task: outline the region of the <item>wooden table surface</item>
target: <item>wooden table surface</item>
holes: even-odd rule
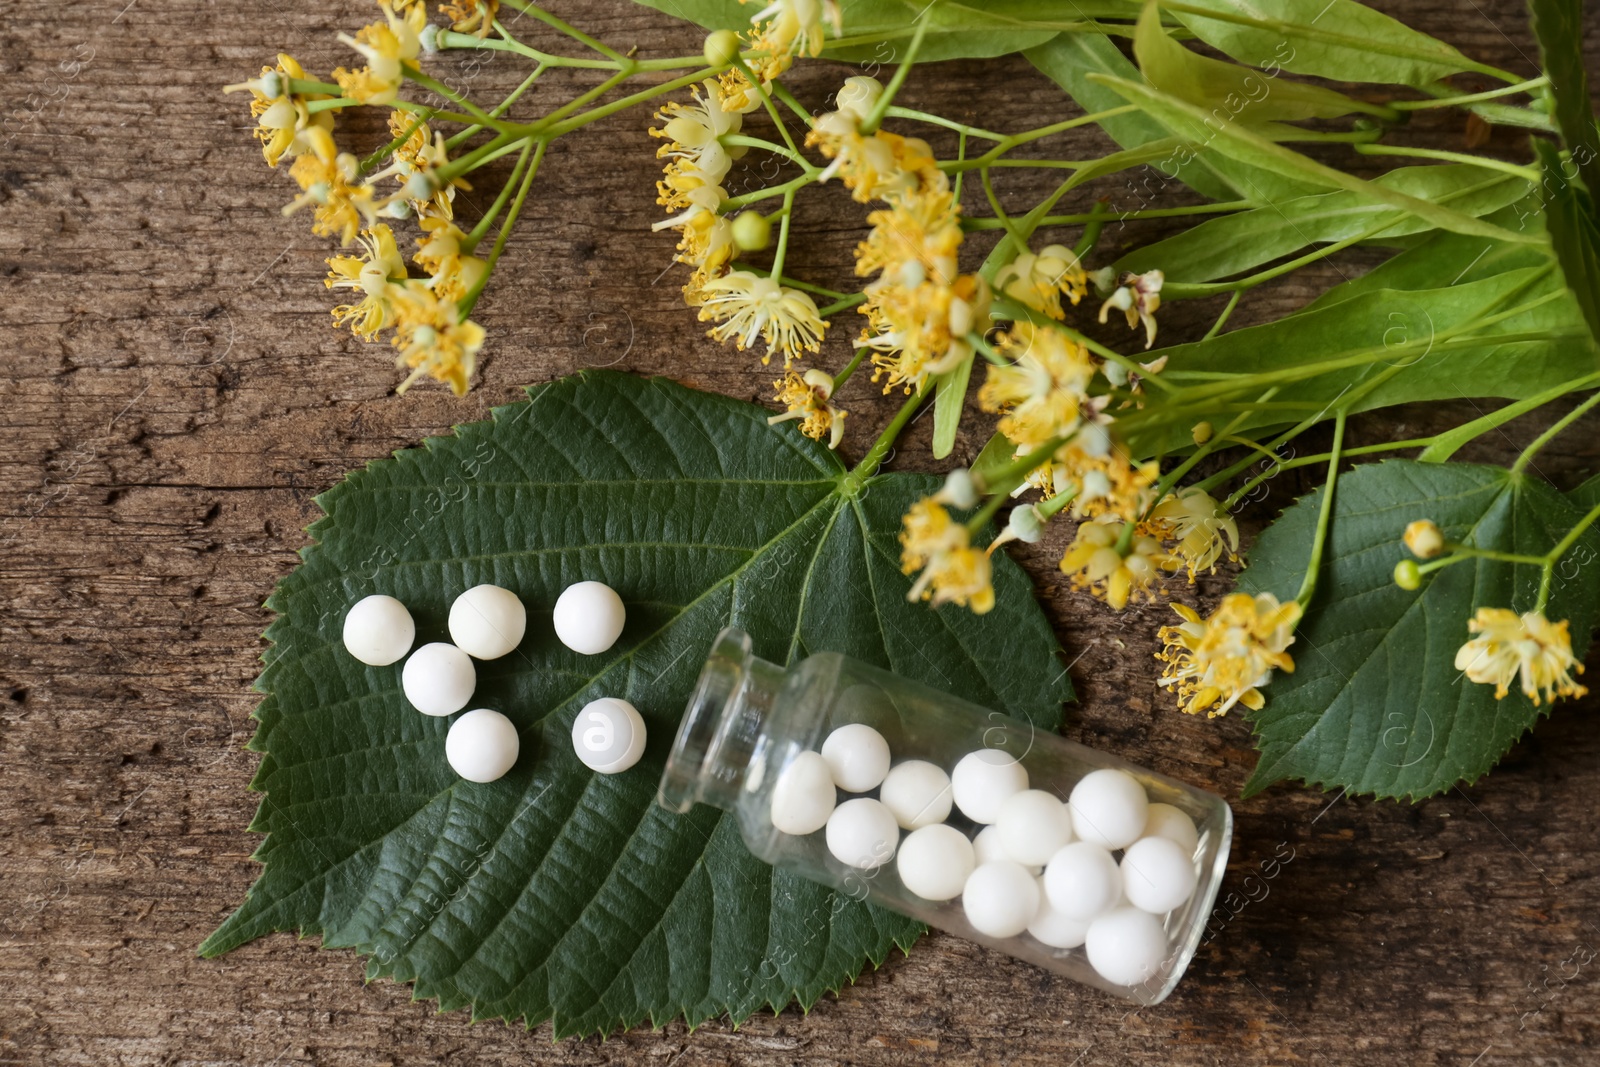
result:
[[[255,879],[250,711],[267,592],[294,565],[319,493],[351,469],[515,398],[519,387],[599,364],[664,375],[743,398],[765,399],[771,371],[706,339],[679,299],[667,235],[652,235],[654,146],[635,111],[557,143],[479,317],[491,334],[480,384],[464,401],[426,384],[397,399],[390,359],[330,329],[322,280],[328,244],[278,213],[290,182],[262,166],[242,100],[218,92],[285,48],[319,72],[350,60],[333,35],[370,19],[371,4],[349,0],[235,4],[140,0],[45,4],[0,2],[0,322],[4,323],[0,472],[0,1065],[653,1063],[1430,1064],[1600,1063],[1600,745],[1595,698],[1561,706],[1485,780],[1410,807],[1283,787],[1237,802],[1254,758],[1246,720],[1185,718],[1155,686],[1150,650],[1165,607],[1118,615],[1066,588],[1055,568],[1065,531],[1022,553],[1069,653],[1082,703],[1068,709],[1067,735],[1234,798],[1239,827],[1226,886],[1237,905],[1168,1003],[1143,1011],[948,936],[934,936],[810,1011],[552,1044],[550,1033],[438,1014],[389,980],[363,985],[358,958],[280,933],[212,962],[194,952]],[[1074,112],[1046,80],[1019,57],[919,69],[905,99],[991,128],[1022,129]],[[1390,9],[1481,59],[1533,76],[1535,49],[1515,0],[1393,0]],[[838,190],[803,202],[794,270],[821,281],[843,277],[861,214]],[[659,55],[698,50],[700,33],[662,14],[613,0],[562,9],[607,39]],[[1357,256],[1250,295],[1241,323],[1285,310],[1375,260]],[[1357,421],[1358,439],[1408,435],[1472,415],[1466,400]],[[1563,486],[1600,466],[1593,420],[1538,461]],[[516,84],[516,66],[504,55],[477,68],[440,62],[486,96]],[[857,435],[882,425],[890,409],[863,377],[845,390]],[[1163,335],[1195,337],[1219,308],[1201,302],[1162,310]],[[1504,463],[1538,428],[1521,419],[1465,457]],[[849,70],[812,63],[794,78],[802,99],[817,105]],[[1284,475],[1251,517],[1250,532],[1307,485]],[[1457,120],[1419,121],[1415,143],[1460,147]],[[927,421],[915,425],[895,463],[929,470]],[[1041,193],[1046,174],[1004,174],[1015,204]],[[988,430],[975,419],[955,457],[970,459]],[[1092,128],[1056,155],[1105,150]],[[461,208],[472,219],[493,193],[480,188]],[[542,92],[567,91],[583,80],[556,73]],[[1494,143],[1517,159],[1526,146],[1504,131]],[[847,350],[842,327],[826,352],[836,367]],[[1144,241],[1155,231],[1129,228],[1111,240]],[[1198,591],[1210,603],[1224,586],[1214,578]]]

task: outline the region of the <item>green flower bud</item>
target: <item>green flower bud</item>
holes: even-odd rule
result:
[[[740,53],[742,41],[734,30],[724,29],[713,32],[707,36],[704,46],[704,57],[707,65],[719,69],[729,66]]]
[[[1412,591],[1420,588],[1422,577],[1419,565],[1413,560],[1405,559],[1397,563],[1394,569],[1393,576],[1396,585],[1405,590]]]
[[[758,211],[748,210],[741,213],[734,219],[732,233],[734,241],[738,248],[744,251],[758,251],[766,248],[769,244],[771,227],[769,220]]]

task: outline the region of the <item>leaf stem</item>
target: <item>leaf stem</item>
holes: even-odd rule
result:
[[[1315,590],[1332,518],[1332,506],[1341,458],[1347,413],[1341,408],[1336,415],[1333,442],[1316,531],[1308,560],[1307,570],[1296,598],[1303,611],[1309,604]]]
[[[839,491],[842,497],[849,498],[857,494],[868,480],[876,474],[899,434],[910,421],[930,393],[926,386],[908,398],[890,422],[880,434],[861,461],[842,478]]]
[[[1550,441],[1583,415],[1600,403],[1600,391],[1597,391],[1568,414],[1554,423],[1523,450],[1510,469],[1512,474],[1521,474],[1537,453]]]

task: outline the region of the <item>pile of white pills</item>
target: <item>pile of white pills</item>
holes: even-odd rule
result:
[[[370,666],[389,666],[404,658],[400,686],[409,703],[422,714],[443,717],[462,711],[472,700],[477,681],[474,661],[496,660],[514,651],[526,635],[527,612],[514,592],[488,583],[472,587],[454,599],[447,618],[451,642],[431,642],[412,651],[417,627],[405,605],[393,596],[373,595],[362,599],[346,613],[342,632],[345,648],[354,658]],[[632,704],[618,698],[604,697],[587,704],[573,721],[572,741],[575,754],[588,768],[603,774],[617,774],[634,766],[642,756],[646,738],[645,722]],[[444,750],[450,767],[463,779],[483,783],[495,781],[515,766],[520,747],[518,731],[508,718],[494,709],[480,708],[465,712],[450,725]],[[627,613],[617,592],[600,582],[586,581],[569,586],[556,601],[552,615],[557,636],[569,648],[586,656],[607,652],[621,635]]]
[[[993,748],[965,754],[949,771],[924,759],[893,760],[887,740],[873,727],[854,722],[831,731],[817,752],[801,751],[780,772],[771,795],[771,821],[778,831],[796,836],[822,832],[828,853],[847,867],[873,871],[891,864],[905,890],[929,902],[959,901],[968,924],[979,933],[998,940],[1025,936],[1058,951],[1082,949],[1092,968],[1109,982],[1131,987],[1158,977],[1170,951],[1163,917],[1188,901],[1199,882],[1194,859],[1200,839],[1192,818],[1172,805],[1150,802],[1144,786],[1130,774],[1110,767],[1089,772],[1076,782],[1065,800],[1050,789],[1031,788],[1027,768],[1013,756]],[[953,815],[972,829],[950,822]]]

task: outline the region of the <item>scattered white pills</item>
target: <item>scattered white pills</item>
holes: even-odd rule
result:
[[[572,731],[573,748],[580,761],[591,769],[604,774],[617,774],[630,768],[638,762],[644,750],[646,739],[646,727],[641,715],[632,704],[619,698],[606,697],[587,703],[574,720]]]
[[[901,827],[912,830],[944,822],[951,812],[952,800],[951,780],[941,767],[926,761],[908,760],[891,768],[881,784],[880,798]]]
[[[383,666],[397,662],[410,650],[415,638],[415,623],[403,603],[392,597],[380,594],[367,596],[351,607],[344,618],[342,635],[345,648],[355,658],[366,665]]]
[[[1124,849],[1142,835],[1148,816],[1148,799],[1144,787],[1126,772],[1113,768],[1104,768],[1092,772],[1080,779],[1071,792],[1069,803],[1072,811],[1073,829],[1078,839],[1100,845],[1109,850]]]
[[[1122,859],[1123,891],[1128,902],[1141,909],[1156,915],[1163,915],[1187,901],[1197,885],[1197,876],[1191,854],[1175,842],[1163,837],[1147,837],[1129,846]]]
[[[1094,920],[1087,932],[1085,942],[1086,953],[1091,964],[1100,975],[1112,983],[1125,986],[1136,986],[1157,975],[1168,952],[1168,939],[1159,919],[1147,912],[1130,907],[1116,909]]]
[[[462,715],[451,724],[446,740],[446,757],[451,767],[459,776],[472,782],[485,783],[495,781],[509,771],[517,760],[520,744],[517,730],[508,718],[499,712],[488,709],[475,709]]]
[[[854,723],[841,726],[832,731],[821,746],[821,754],[831,769],[835,785],[846,792],[863,793],[878,787],[890,770],[890,752],[887,740],[875,729],[864,724]]]
[[[840,804],[827,819],[825,836],[828,849],[836,859],[849,866],[866,869],[878,868],[893,858],[899,841],[899,827],[894,816],[882,802],[870,798],[856,798]]]
[[[1050,903],[1043,879],[1039,878],[1037,882],[1040,892],[1040,901],[1038,911],[1033,921],[1027,928],[1027,932],[1040,942],[1054,948],[1074,948],[1083,945],[1090,921],[1070,917],[1056,910]]]
[[[992,938],[1008,938],[1021,934],[1036,917],[1040,901],[1039,889],[1032,874],[1022,865],[1008,860],[979,865],[968,878],[963,891],[962,902],[968,922],[979,932]]]
[[[1191,857],[1198,846],[1199,836],[1193,820],[1183,811],[1172,805],[1161,803],[1151,803],[1148,807],[1147,819],[1141,837],[1164,837],[1176,843]]]
[[[1053,908],[1067,917],[1083,920],[1089,919],[1113,907],[1122,895],[1122,875],[1116,861],[1106,849],[1091,842],[1075,842],[1060,849],[1049,861],[1043,875],[1046,892]]]
[[[1002,803],[992,828],[997,831],[1000,844],[1009,858],[1026,866],[1035,867],[1047,864],[1056,852],[1072,840],[1072,819],[1066,805],[1054,794],[1046,791],[1029,789],[1013,794]]]
[[[430,643],[419,648],[406,660],[402,672],[402,689],[408,701],[420,712],[434,716],[447,716],[464,708],[471,699],[475,686],[475,671],[469,656],[454,645],[446,643]]]
[[[464,592],[453,601],[448,618],[448,627],[453,644],[478,660],[493,660],[508,654],[522,641],[526,626],[526,612],[520,599],[508,589],[483,583]]]
[[[597,581],[583,581],[567,587],[558,598],[553,611],[553,624],[558,637],[566,647],[582,654],[595,655],[605,652],[616,642],[624,627],[626,613],[622,600],[609,586]]]
[[[813,833],[827,825],[835,809],[836,793],[830,770],[825,760],[816,752],[804,751],[795,756],[779,775],[773,789],[770,814],[774,826],[782,833],[801,836]]]
[[[961,894],[968,878],[976,867],[973,844],[958,830],[943,823],[923,827],[912,832],[900,844],[897,854],[897,869],[902,882],[911,892],[924,899],[938,901],[949,900]]]
[[[958,762],[951,775],[954,802],[964,815],[976,823],[987,824],[995,822],[1001,805],[1011,796],[1028,788],[1028,772],[1015,757],[999,749],[984,749],[967,754]]]

